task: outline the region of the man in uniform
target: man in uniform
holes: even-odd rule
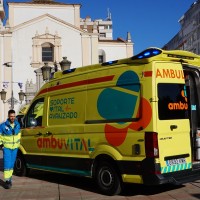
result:
[[[3,151],[4,169],[4,173],[5,187],[6,189],[10,189],[12,186],[12,178],[13,170],[16,159],[18,148],[20,144],[21,133],[20,132],[20,125],[16,118],[14,110],[9,110],[8,113],[8,119],[0,125],[0,147]]]

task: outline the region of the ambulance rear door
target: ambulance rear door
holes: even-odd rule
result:
[[[190,131],[190,127],[188,111],[188,104],[186,88],[184,77],[183,69],[181,63],[163,62],[155,62],[155,72],[156,76],[155,83],[155,92],[157,97],[156,110],[157,120],[156,127],[158,136],[159,158],[161,174],[173,172],[177,172],[183,170],[189,169],[192,167],[191,162],[191,156]]]

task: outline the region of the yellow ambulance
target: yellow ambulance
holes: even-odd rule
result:
[[[168,183],[179,184],[196,180],[200,178],[200,81],[200,56],[190,52],[177,50],[169,51],[156,48],[149,48],[135,56],[126,59],[116,60],[99,64],[56,72],[53,79],[44,84],[33,100],[25,115],[24,120],[21,143],[15,166],[15,175],[25,175],[28,169],[35,169],[84,176],[94,178],[101,192],[108,195],[115,195],[121,192],[123,183],[134,183],[152,185],[156,185]]]

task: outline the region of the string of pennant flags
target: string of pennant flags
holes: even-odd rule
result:
[[[1,83],[3,83],[3,88],[6,89],[8,88],[10,82],[5,81]],[[11,82],[13,83],[17,83],[20,89],[22,89],[23,85],[23,83],[21,82]]]

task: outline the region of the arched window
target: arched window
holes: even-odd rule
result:
[[[101,49],[99,49],[98,52],[99,56],[98,54],[99,58],[99,63],[101,63],[105,62],[106,58],[105,57],[105,51]]]
[[[39,35],[37,31],[36,32],[35,37],[33,37],[32,42],[33,40],[32,51],[32,57],[31,66],[34,68],[41,68],[44,64],[44,62],[48,62],[50,64],[48,65],[53,65],[54,62],[57,61],[61,60],[62,56],[61,41],[61,37],[58,36],[57,31],[54,35],[48,33],[48,27],[46,31],[44,34]]]
[[[46,43],[42,44],[42,61],[44,62],[49,61],[47,62],[52,62],[54,61],[53,57],[54,59],[53,55],[54,57],[54,46],[50,43]]]

